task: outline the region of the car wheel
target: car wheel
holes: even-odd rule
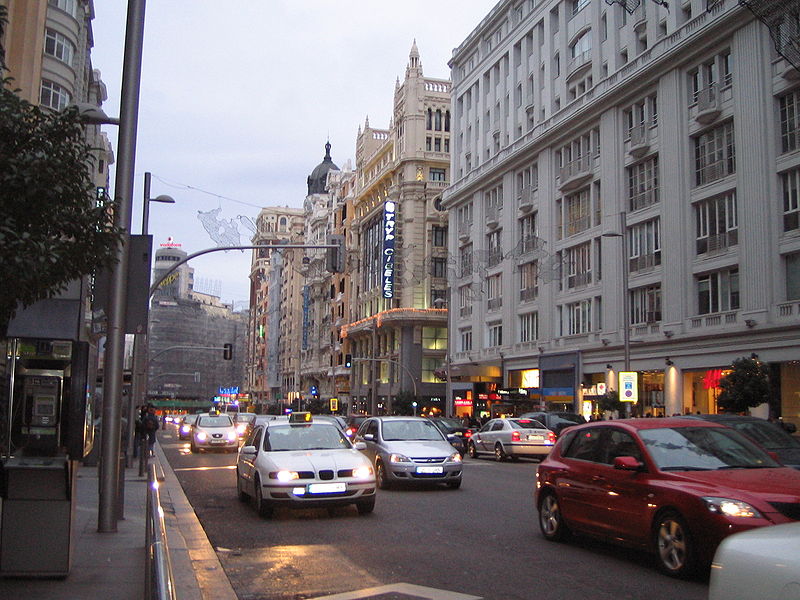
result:
[[[495,446],[494,453],[496,461],[500,462],[506,460],[507,456],[501,444],[497,443]]]
[[[356,503],[356,505],[359,515],[366,515],[372,513],[374,509],[375,505],[375,497],[373,494],[369,499],[360,501]]]
[[[263,500],[263,492],[259,476],[257,474],[254,481],[255,489],[255,506],[259,515],[264,518],[271,518],[274,511],[274,507]]]
[[[468,446],[468,453],[470,457],[470,458],[477,459],[478,457],[478,453],[475,444],[471,441]]]
[[[447,486],[452,489],[456,489],[460,488],[462,480],[461,479],[457,479],[457,480],[447,482]]]
[[[658,566],[661,571],[668,575],[678,577],[684,577],[694,573],[694,557],[691,536],[685,521],[677,512],[669,511],[661,515],[657,521],[653,531],[653,538]]]
[[[550,492],[546,492],[542,497],[539,508],[539,521],[540,529],[544,537],[550,541],[563,541],[569,536],[569,530],[563,520],[558,499],[554,493]]]
[[[242,502],[246,502],[249,498],[248,494],[243,491],[242,485],[242,481],[238,471],[238,469],[236,473],[237,493],[238,499]]]
[[[388,479],[388,475],[386,471],[385,467],[382,461],[377,461],[375,470],[377,483],[380,489],[389,489],[391,485]]]

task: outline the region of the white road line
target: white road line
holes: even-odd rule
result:
[[[405,583],[397,583],[343,593],[313,598],[310,600],[368,600],[369,598],[394,592],[405,594],[427,600],[482,600],[482,597],[470,595]]]

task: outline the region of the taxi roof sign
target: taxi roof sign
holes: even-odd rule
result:
[[[312,414],[309,412],[294,412],[289,415],[289,423],[308,423],[312,422]]]

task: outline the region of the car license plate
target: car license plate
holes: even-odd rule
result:
[[[311,494],[324,493],[331,493],[346,492],[346,483],[342,482],[335,483],[325,483],[309,484],[306,491]]]
[[[418,466],[415,471],[420,474],[439,474],[443,473],[443,467],[439,466]]]
[[[544,440],[543,436],[539,435],[528,435],[528,440],[533,441],[538,441],[540,442]]]
[[[213,444],[224,444],[225,442],[225,440],[211,440],[210,443]]]

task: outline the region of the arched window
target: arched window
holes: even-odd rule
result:
[[[442,129],[442,111],[438,109],[437,110],[435,114],[435,130],[437,131],[441,131]]]
[[[445,112],[445,120],[444,129],[447,133],[448,132],[450,131],[450,112],[449,110]]]
[[[427,131],[432,129],[432,109],[429,108],[427,111],[426,127]]]
[[[279,220],[279,231],[286,231],[287,222],[286,217],[281,217]]]

